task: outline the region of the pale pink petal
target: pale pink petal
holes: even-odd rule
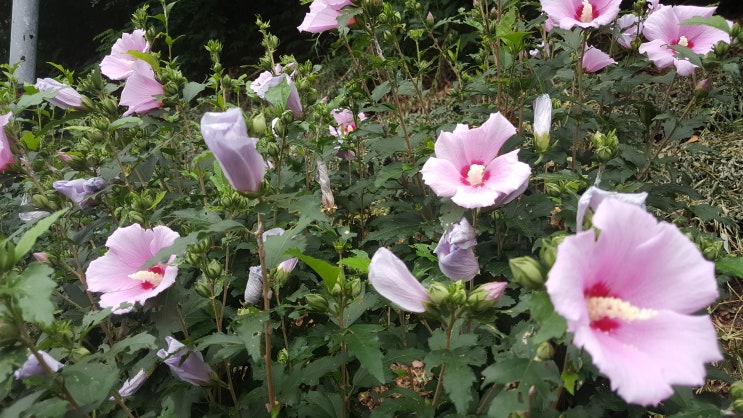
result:
[[[457,169],[447,160],[439,158],[431,157],[426,162],[422,168],[421,173],[424,181],[434,192],[437,196],[446,197],[454,196],[459,188],[462,184],[461,175]]]
[[[675,60],[674,53],[676,52],[666,47],[667,42],[661,39],[657,39],[641,44],[638,51],[641,53],[647,54],[649,59],[659,68],[665,68],[673,64]]]
[[[670,44],[678,41],[680,34],[680,27],[678,18],[673,11],[673,7],[665,7],[653,13],[645,20],[644,25],[643,34],[649,41],[660,40],[665,44]]]
[[[164,93],[163,87],[155,78],[154,71],[150,65],[143,61],[138,60],[133,65],[134,73],[128,78],[121,94],[120,105],[130,107],[122,116],[127,116],[133,113],[137,113],[142,114],[159,107],[163,105],[160,98]]]
[[[377,250],[370,262],[368,276],[371,283],[378,293],[404,310],[412,312],[425,312],[425,307],[424,303],[430,300],[426,290],[410,272],[402,261],[386,248],[382,247]]]
[[[0,170],[6,169],[7,165],[13,162],[13,156],[11,152],[8,138],[5,132],[5,127],[9,122],[11,118],[13,112],[9,112],[3,115],[0,115]]]
[[[497,192],[502,195],[509,195],[514,191],[520,189],[529,178],[531,173],[531,169],[528,164],[518,161],[518,154],[520,150],[515,150],[500,156],[491,161],[486,168],[486,172],[490,174],[489,178],[485,181],[484,186],[489,189]]]
[[[692,74],[697,67],[696,65],[685,59],[674,59],[674,64],[678,75],[683,76],[688,76]]]
[[[586,72],[592,73],[600,70],[611,64],[616,64],[616,61],[613,59],[606,53],[594,47],[589,46],[586,50],[583,57],[583,67]]]
[[[137,270],[154,255],[151,250],[150,244],[154,235],[152,230],[147,230],[143,228],[138,224],[133,224],[127,227],[119,228],[113,232],[107,240],[106,245],[109,249],[127,265]]]
[[[496,202],[503,194],[499,192],[486,187],[472,187],[468,185],[463,185],[458,187],[457,191],[454,196],[451,197],[452,201],[459,206],[470,209],[494,206]]]
[[[139,270],[141,264],[135,267],[125,263],[123,258],[118,256],[110,249],[109,252],[98,258],[90,262],[86,272],[86,282],[88,286],[88,290],[92,292],[113,292],[130,289],[142,285],[137,281],[133,280],[127,276]]]

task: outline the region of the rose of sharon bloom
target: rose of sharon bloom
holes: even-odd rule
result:
[[[640,45],[639,52],[647,54],[649,59],[659,68],[666,68],[673,64],[676,68],[678,75],[685,76],[691,75],[696,67],[687,59],[676,59],[676,52],[667,46],[672,45],[679,45],[687,47],[695,53],[703,55],[711,51],[718,42],[730,43],[730,36],[726,32],[708,25],[684,25],[680,23],[694,17],[712,17],[716,9],[715,7],[680,6],[664,6],[654,11],[649,15],[644,24],[643,34],[649,41]]]
[[[45,375],[47,371],[42,367],[37,358],[32,352],[21,367],[14,372],[14,376],[16,380],[20,380],[30,376]],[[55,372],[62,368],[63,364],[54,359],[53,357],[44,351],[39,350],[40,355],[51,370]]]
[[[620,8],[621,0],[541,0],[542,9],[549,17],[556,26],[568,30],[576,26],[585,28],[590,27],[598,27],[607,25],[613,21],[618,14]]]
[[[606,191],[594,186],[590,186],[581,196],[577,205],[576,228],[576,232],[581,232],[583,229],[583,225],[586,212],[590,208],[595,212],[601,202],[608,198],[613,198],[639,207],[645,210],[645,201],[648,195],[646,192],[634,193],[622,193],[614,191]]]
[[[501,147],[516,131],[512,124],[499,113],[489,115],[489,119],[480,127],[472,129],[460,123],[453,132],[441,132],[435,144],[435,157],[430,157],[421,170],[424,182],[440,197],[449,197],[457,205],[467,208],[488,207],[507,203],[514,199],[526,189],[531,170],[527,164],[518,161],[518,149],[498,157]]]
[[[94,177],[87,179],[61,180],[53,182],[53,188],[67,197],[80,207],[81,209],[91,205],[94,203],[92,196],[106,187],[107,183],[102,177]]]
[[[76,90],[69,86],[51,78],[38,78],[35,86],[40,92],[47,91],[56,92],[56,96],[45,99],[49,102],[54,105],[63,109],[71,108],[82,109],[82,97]]]
[[[658,221],[642,208],[609,197],[600,204],[593,218],[593,223],[600,233],[590,229],[566,238],[558,247],[556,260],[549,274],[546,287],[556,311],[567,320],[568,331],[574,333],[574,343],[588,352],[597,368],[610,379],[612,387],[626,402],[643,405],[655,405],[673,394],[672,385],[702,385],[706,379],[704,363],[722,360],[714,327],[709,316],[692,315],[716,300],[718,295],[714,264],[706,260],[696,246],[685,237],[675,225]]]
[[[458,280],[471,281],[479,272],[479,265],[474,253],[474,248],[477,243],[476,238],[476,232],[464,216],[459,222],[452,224],[442,236],[437,246],[434,251],[438,258],[438,263],[441,271],[451,280]]]
[[[132,65],[133,72],[128,78],[122,91],[119,105],[130,107],[122,116],[127,116],[133,113],[143,114],[151,110],[163,106],[162,102],[158,97],[164,95],[164,87],[156,80],[154,71],[150,65],[146,62],[141,60],[136,60]]]
[[[211,369],[205,362],[201,353],[185,346],[180,342],[169,335],[166,339],[168,345],[167,349],[160,349],[157,354],[171,370],[175,374],[182,380],[193,385],[197,386],[206,384],[210,382]]]
[[[608,54],[592,46],[587,46],[583,58],[582,65],[585,71],[589,73],[596,72],[611,64],[616,64],[615,60],[611,58]]]
[[[314,0],[310,6],[310,10],[306,15],[303,21],[298,28],[299,31],[318,33],[338,28],[339,24],[338,19],[341,15],[340,9],[354,4],[351,0]],[[347,24],[351,24],[355,21],[352,17]]]
[[[111,49],[111,54],[105,56],[100,64],[102,74],[113,80],[123,80],[129,78],[135,71],[132,67],[135,62],[140,60],[131,55],[129,51],[149,52],[150,44],[145,39],[145,34],[144,30],[139,29],[133,31],[131,34],[127,33],[122,34],[121,38],[115,42]]]
[[[157,295],[172,285],[177,275],[178,267],[174,265],[175,255],[171,256],[167,264],[160,264],[147,268],[141,267],[162,249],[173,244],[179,234],[165,226],[157,226],[152,229],[144,229],[138,223],[127,227],[119,228],[108,238],[105,246],[109,249],[107,253],[91,262],[86,272],[88,290],[102,293],[99,306],[112,308],[115,314],[121,314],[131,311],[135,303],[143,304],[146,300]],[[125,302],[132,306],[120,307]]]
[[[140,369],[137,374],[130,378],[125,381],[122,385],[118,392],[121,398],[127,398],[133,396],[141,387],[145,382],[147,378],[147,373],[144,369]],[[114,400],[114,398],[110,396],[109,400]]]
[[[286,103],[282,103],[286,109],[292,111],[295,117],[299,118],[301,116],[302,106],[298,91],[291,77],[287,74],[282,74],[274,75],[268,71],[264,71],[250,85],[251,89],[262,99],[266,100],[267,95],[272,88],[281,88],[280,85],[285,82],[289,89],[289,92]]]
[[[346,136],[357,129],[356,122],[353,114],[350,109],[333,109],[331,114],[338,125],[337,127],[329,126],[329,131],[331,135],[341,138]],[[367,118],[363,112],[357,115],[358,120],[362,121]]]
[[[256,193],[260,190],[266,168],[266,163],[256,148],[257,139],[248,137],[246,125],[241,110],[237,108],[232,108],[222,112],[206,112],[201,119],[201,130],[205,143],[212,152],[219,163],[227,179],[236,191],[248,193]]]
[[[410,272],[402,261],[386,248],[382,247],[376,251],[370,262],[368,276],[371,283],[378,293],[404,310],[412,312],[425,312],[425,307],[424,303],[431,300],[425,289]]]
[[[5,170],[7,167],[7,165],[13,162],[13,156],[11,152],[8,138],[5,132],[5,127],[9,122],[13,112],[9,112],[4,115],[0,115],[0,170]]]

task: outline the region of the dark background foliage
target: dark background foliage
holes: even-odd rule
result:
[[[309,6],[301,6],[297,0],[180,0],[177,5],[177,13],[173,14],[171,32],[174,36],[183,35],[175,44],[174,54],[180,57],[184,70],[189,77],[199,78],[199,74],[205,74],[209,65],[208,56],[203,47],[208,39],[218,39],[224,43],[223,64],[229,68],[255,64],[263,51],[254,18],[259,15],[272,23],[271,31],[284,42],[280,47],[279,54],[292,54],[299,60],[310,59],[328,38],[320,37],[319,45],[308,35],[296,30]],[[55,75],[56,69],[44,63],[54,62],[79,72],[98,62],[121,31],[131,30],[130,15],[137,7],[149,3],[154,10],[160,10],[159,1],[123,0],[41,0],[37,70],[39,76]],[[12,0],[0,0],[0,62],[8,62]],[[729,19],[739,19],[743,14],[743,3],[738,0],[721,0],[717,12]],[[440,16],[452,13],[459,7],[471,5],[469,0],[444,1],[434,0],[429,7]],[[717,2],[701,0],[662,0],[662,4],[713,4]],[[625,0],[623,6],[629,8],[633,2]]]

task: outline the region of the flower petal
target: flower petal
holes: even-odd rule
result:
[[[402,261],[386,248],[380,247],[372,258],[369,267],[368,277],[373,286],[378,293],[404,310],[412,312],[425,312],[424,302],[431,300],[425,289],[410,272]]]

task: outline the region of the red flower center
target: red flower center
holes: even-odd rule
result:
[[[598,10],[596,10],[588,0],[583,0],[581,5],[576,11],[575,19],[583,23],[588,23],[592,21],[599,16]]]
[[[474,187],[480,187],[489,179],[490,175],[482,161],[474,161],[471,165],[463,167],[460,172],[462,184]]]
[[[671,45],[678,45],[687,47],[691,49],[694,47],[694,43],[690,40],[684,36],[682,34],[678,40],[674,41]],[[674,51],[675,55],[676,51]]]
[[[590,326],[592,329],[606,333],[610,333],[618,328],[621,324],[638,320],[644,320],[649,319],[657,315],[657,311],[651,309],[639,308],[626,301],[619,298],[611,296],[608,287],[603,283],[599,282],[592,287],[584,291],[584,295],[586,298],[586,305],[590,321]]]
[[[162,281],[164,276],[165,270],[162,266],[155,266],[149,268],[145,270],[141,270],[128,276],[132,279],[140,281],[141,283],[140,285],[142,289],[147,290],[151,290],[159,286]]]

